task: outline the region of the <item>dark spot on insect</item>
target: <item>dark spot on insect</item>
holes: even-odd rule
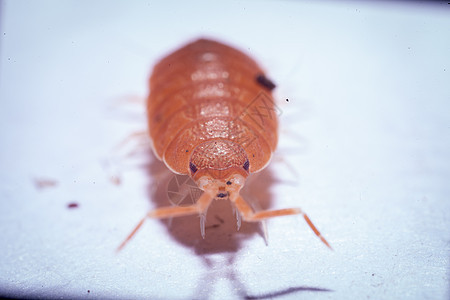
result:
[[[193,173],[197,172],[198,168],[191,162],[190,162],[189,166],[192,173]]]
[[[161,114],[156,114],[154,117],[154,121],[159,123],[160,121],[161,123],[162,117],[161,119]]]
[[[227,195],[227,193],[218,193],[217,196],[219,198],[225,198]]]
[[[257,83],[258,83],[269,90],[269,91],[273,90],[276,86],[270,79],[266,78],[264,74],[258,74],[256,77],[256,79]]]
[[[189,150],[185,150],[186,153],[190,151]]]
[[[79,206],[79,204],[75,202],[72,202],[68,204],[67,207],[71,209],[76,208],[80,207]]]
[[[247,159],[244,164],[243,166],[244,170],[249,171],[249,160]]]
[[[227,185],[231,185],[233,183],[231,181],[227,181],[226,183]]]
[[[222,225],[224,222],[224,220],[217,215],[215,215],[215,217]]]
[[[210,226],[205,227],[207,228],[205,229],[212,229],[220,227],[220,224],[214,224]]]

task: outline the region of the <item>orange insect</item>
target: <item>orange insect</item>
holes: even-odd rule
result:
[[[256,62],[238,50],[212,40],[200,39],[176,51],[160,61],[154,68],[150,81],[150,94],[147,101],[148,125],[154,153],[172,172],[191,176],[203,193],[194,205],[188,206],[172,206],[159,208],[148,212],[118,249],[120,250],[142,225],[146,218],[166,218],[196,214],[200,215],[201,235],[205,238],[205,221],[208,208],[213,200],[226,198],[236,206],[239,227],[241,217],[248,222],[256,222],[272,217],[298,214],[302,215],[315,234],[330,248],[329,244],[322,236],[305,213],[299,208],[292,208],[254,212],[247,202],[240,196],[240,191],[249,175],[262,170],[267,166],[276,147],[278,138],[278,121],[271,91],[276,86],[266,78],[263,71]]]

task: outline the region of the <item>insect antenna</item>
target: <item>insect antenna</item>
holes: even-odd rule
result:
[[[135,228],[133,230],[127,237],[120,245],[116,250],[116,252],[120,252],[129,241],[133,237],[143,224],[147,218],[147,214],[146,216],[142,218]]]
[[[334,250],[333,249],[323,236],[321,234],[315,226],[310,219],[306,214],[302,212],[302,214],[305,220],[309,226],[313,231],[330,250]]]

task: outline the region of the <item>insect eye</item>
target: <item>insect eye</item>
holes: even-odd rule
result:
[[[243,166],[244,170],[249,171],[249,160],[247,159],[244,164]]]
[[[191,162],[190,161],[189,167],[191,171],[193,174],[197,172],[198,168]]]

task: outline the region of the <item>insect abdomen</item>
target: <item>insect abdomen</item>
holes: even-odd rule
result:
[[[238,50],[214,41],[201,39],[178,50],[160,61],[155,67],[150,80],[150,94],[147,102],[149,129],[156,155],[163,160],[169,168],[178,173],[188,174],[189,156],[198,144],[211,139],[224,139],[233,141],[241,145],[247,153],[250,164],[250,172],[255,172],[261,169],[268,163],[277,143],[277,119],[270,90],[258,80],[258,76],[264,76],[261,68],[250,58]],[[260,101],[264,101],[263,112]]]

